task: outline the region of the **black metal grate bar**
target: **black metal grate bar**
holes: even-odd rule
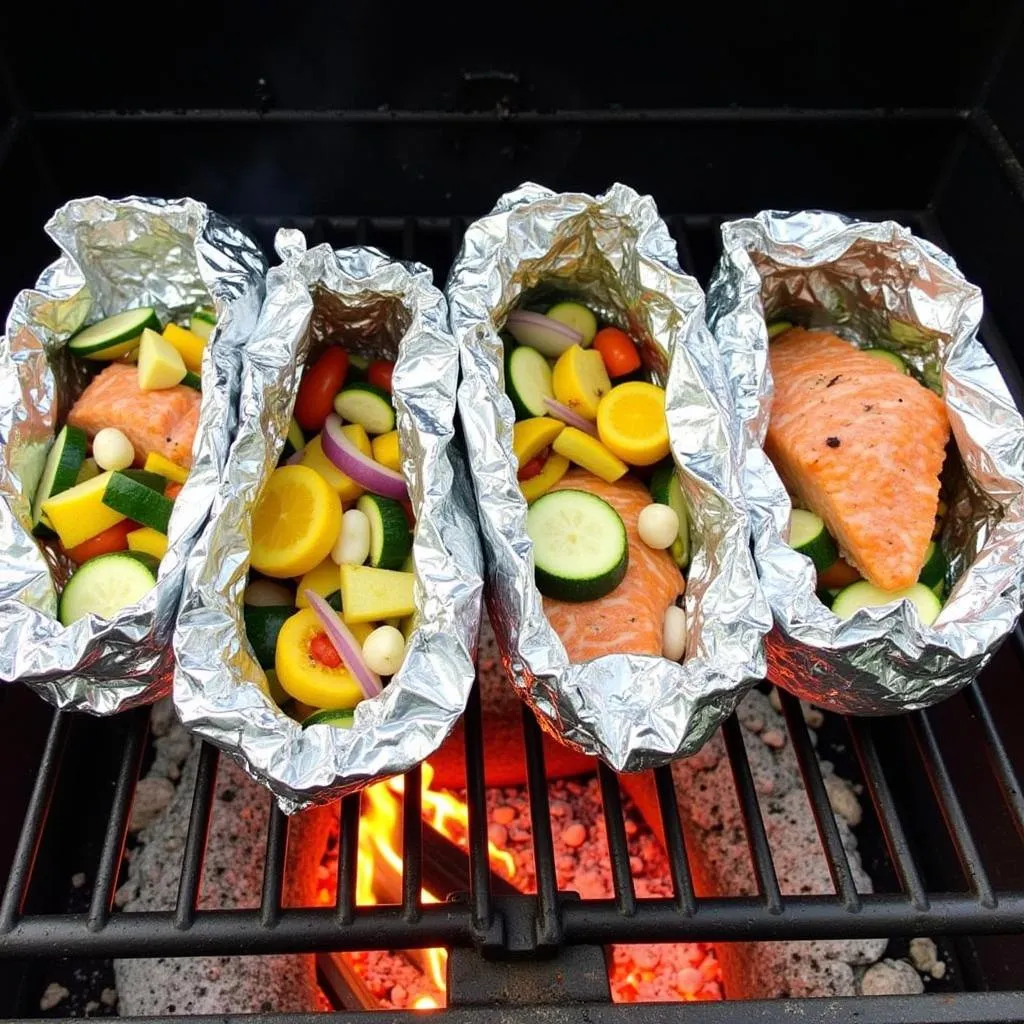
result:
[[[95,880],[88,919],[88,929],[98,931],[108,919],[121,863],[132,801],[144,751],[144,740],[148,731],[149,711],[145,707],[126,714],[127,736],[115,785],[114,796]]]
[[[856,719],[848,719],[847,724],[855,752],[888,849],[889,855],[903,889],[915,910],[921,912],[928,910],[929,901],[918,869],[904,830],[893,795],[885,776],[868,722]]]
[[[815,751],[812,745],[799,700],[790,694],[780,691],[783,712],[820,839],[827,855],[826,859],[834,887],[845,908],[851,912],[859,909],[860,902],[847,855],[843,845]]]
[[[627,916],[635,913],[637,902],[630,865],[630,857],[625,827],[619,784],[614,772],[602,762],[598,764],[604,816],[617,908],[620,913]]]
[[[204,858],[211,817],[213,797],[219,760],[219,751],[211,745],[204,743],[200,752],[197,768],[195,785],[175,910],[175,925],[179,928],[188,928],[194,920],[202,877]]]
[[[557,946],[562,941],[562,927],[559,912],[559,901],[544,756],[540,728],[531,711],[525,705],[522,712],[531,820],[531,827],[534,849],[537,886],[537,929],[538,943],[542,946]]]
[[[689,916],[696,911],[696,902],[692,876],[685,845],[685,839],[679,813],[671,767],[665,766],[654,771],[660,813],[664,831],[664,840],[669,861],[675,895],[678,907],[683,914]]]
[[[267,928],[273,927],[279,919],[281,912],[281,903],[287,846],[288,818],[273,801],[270,811],[261,901],[259,915],[261,924]]]
[[[908,725],[922,757],[928,778],[957,852],[963,871],[979,901],[984,907],[993,908],[996,904],[996,899],[989,879],[930,722],[926,712],[919,712],[907,717]]]
[[[422,769],[418,766],[405,775],[403,807],[403,837],[402,900],[404,917],[410,922],[418,920],[420,913],[420,900],[422,869]]]
[[[9,931],[14,925],[21,911],[45,825],[57,778],[68,730],[70,716],[59,712],[53,715],[40,764],[18,841],[0,909],[0,933]]]
[[[464,718],[465,748],[471,900],[473,927],[482,940],[490,930],[493,914],[490,886],[484,764],[480,694],[478,682],[472,689]]]
[[[767,907],[772,914],[779,914],[782,909],[782,898],[762,815],[760,809],[739,723],[733,715],[723,726],[723,732],[751,855],[758,883],[759,892],[764,899]]]
[[[337,871],[337,922],[342,925],[350,925],[354,918],[356,910],[356,894],[359,822],[361,805],[361,794],[353,794],[342,798],[340,812],[339,855]]]

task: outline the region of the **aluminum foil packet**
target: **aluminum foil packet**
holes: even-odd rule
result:
[[[725,361],[746,440],[746,490],[754,526],[757,564],[777,625],[767,641],[770,679],[817,705],[854,714],[888,714],[927,707],[970,683],[1013,627],[1020,613],[1024,575],[1024,425],[999,371],[977,337],[983,307],[981,291],[966,280],[948,255],[895,222],[867,223],[819,211],[767,212],[722,226],[723,254],[708,295],[709,319]],[[830,330],[862,346],[883,347],[899,354],[945,402],[957,451],[943,470],[949,508],[939,541],[951,566],[945,583],[951,591],[935,624],[926,627],[908,601],[887,609],[862,609],[849,619],[838,619],[816,596],[812,562],[786,545],[791,502],[763,448],[772,398],[766,324],[779,319]]]
[[[174,642],[177,662],[174,684],[174,704],[184,724],[236,758],[252,776],[270,788],[286,813],[335,799],[415,766],[438,748],[463,712],[475,678],[474,660],[481,609],[482,561],[467,471],[454,439],[458,353],[448,326],[446,302],[425,265],[399,263],[374,248],[356,247],[336,251],[326,244],[307,250],[304,236],[296,230],[280,230],[275,243],[283,264],[270,269],[260,318],[244,350],[238,428],[214,502],[214,512],[188,562],[184,595]],[[282,450],[304,364],[332,341],[364,356],[397,359],[392,383],[405,475],[416,516],[414,543],[416,618],[403,666],[380,695],[357,706],[351,730],[317,725],[304,730],[269,698],[266,678],[245,638],[243,600],[249,562],[252,513]]]
[[[181,592],[185,559],[208,514],[221,453],[227,448],[237,379],[237,348],[256,318],[266,264],[258,246],[241,231],[197,201],[129,197],[118,201],[94,197],[73,200],[57,210],[44,229],[64,253],[13,303],[0,344],[0,606],[0,682],[24,682],[57,707],[109,714],[153,701],[170,692],[172,669],[171,636]],[[65,628],[57,619],[57,589],[69,576],[70,562],[31,536],[30,505],[55,433],[86,382],[86,367],[66,349],[66,342],[80,327],[135,306],[153,306],[163,323],[211,303],[217,310],[218,326],[204,354],[202,407],[188,483],[177,498],[169,530],[169,549],[161,564],[157,585],[143,600],[107,621],[90,615]]]
[[[765,674],[763,638],[772,624],[751,555],[748,513],[741,491],[739,435],[722,364],[704,320],[704,296],[697,282],[680,271],[675,245],[652,200],[619,183],[600,196],[558,193],[527,183],[501,199],[492,213],[470,226],[447,286],[453,329],[460,346],[463,376],[458,399],[476,491],[486,559],[488,609],[511,681],[548,731],[579,751],[600,756],[617,771],[639,771],[696,751],[730,712],[751,683]],[[610,653],[585,663],[571,663],[561,639],[546,618],[535,581],[532,545],[526,533],[526,504],[518,485],[513,443],[514,409],[504,390],[501,328],[511,310],[544,294],[546,288],[575,296],[638,339],[646,365],[665,388],[672,449],[691,515],[692,549],[685,601],[689,627],[688,645],[682,665],[657,656]]]

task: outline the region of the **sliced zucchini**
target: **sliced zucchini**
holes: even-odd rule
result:
[[[157,584],[157,573],[152,559],[140,557],[130,552],[117,552],[90,559],[71,576],[61,595],[58,613],[61,623],[67,626],[91,613],[106,619],[114,617],[119,611],[136,603]]]
[[[576,331],[582,336],[581,347],[586,348],[591,345],[598,329],[597,319],[592,311],[580,303],[569,301],[563,301],[554,305],[545,312],[547,316],[567,326]]]
[[[514,346],[507,351],[505,370],[506,392],[513,404],[517,420],[548,415],[549,411],[544,398],[554,398],[552,382],[552,370],[546,358],[536,350],[525,346]]]
[[[527,515],[527,532],[533,543],[536,583],[542,594],[560,600],[580,602],[596,600],[613,591],[624,578],[628,565],[628,542],[624,523],[614,508],[602,499],[585,491],[568,489],[547,493],[532,503]]]
[[[33,528],[45,523],[42,507],[43,502],[77,484],[79,475],[85,462],[88,440],[85,432],[73,426],[65,425],[58,433],[47,456],[42,475],[33,500],[31,514]]]
[[[402,505],[395,500],[371,494],[365,494],[359,498],[356,507],[367,516],[370,526],[370,565],[376,568],[397,570],[402,569],[410,553],[412,545],[412,534]]]
[[[395,414],[388,394],[380,388],[366,382],[357,382],[348,385],[337,395],[334,401],[335,411],[344,421],[360,425],[370,434],[383,434],[395,429]]]
[[[941,548],[936,542],[931,541],[926,549],[925,560],[919,576],[919,582],[926,586],[934,588],[938,584],[944,581],[948,566],[947,561]]]
[[[880,348],[866,348],[861,350],[863,353],[889,363],[899,370],[904,373],[910,373],[909,369],[905,361],[896,353],[886,349]]]
[[[297,421],[293,418],[289,424],[281,459],[285,459],[298,452],[303,451],[306,445],[306,439],[302,430]]]
[[[327,725],[339,728],[350,729],[354,721],[354,712],[350,709],[322,709],[304,719],[301,724],[303,729],[316,725]]]
[[[162,495],[166,484],[165,478],[143,471],[126,470],[112,473],[107,483],[102,500],[104,505],[142,525],[166,534],[174,502]]]
[[[795,508],[791,510],[789,542],[791,547],[811,559],[817,572],[823,572],[834,564],[839,556],[838,550],[822,519],[810,511]]]
[[[272,606],[260,606],[246,605],[243,610],[243,615],[246,634],[257,661],[264,670],[273,669],[275,664],[277,638],[285,621],[295,614],[296,609],[292,605]]]
[[[114,315],[82,329],[69,340],[68,349],[78,356],[95,360],[114,360],[135,349],[144,329],[160,330],[159,321],[154,310],[147,306]]]
[[[217,321],[216,312],[212,307],[207,306],[203,306],[197,308],[192,314],[190,318],[204,322],[210,325],[216,325]]]
[[[790,321],[780,320],[767,324],[767,331],[769,340],[773,339],[794,326]]]
[[[656,503],[668,505],[675,511],[679,520],[679,532],[676,540],[669,550],[677,564],[682,569],[687,567],[690,557],[689,521],[687,508],[673,462],[669,460],[656,468],[651,478],[650,489],[652,498]]]
[[[940,600],[930,588],[920,583],[916,583],[906,588],[895,591],[885,591],[868,582],[862,580],[843,589],[835,598],[832,605],[832,612],[840,618],[849,618],[857,611],[863,608],[878,607],[893,604],[904,599],[909,600],[917,609],[921,619],[925,625],[931,625],[939,615],[942,606]]]
[[[189,317],[188,329],[205,341],[208,341],[216,324],[216,315],[214,309],[207,307],[200,307]]]
[[[201,391],[201,375],[188,370],[180,383],[196,391]]]

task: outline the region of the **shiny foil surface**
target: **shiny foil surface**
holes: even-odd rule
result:
[[[24,682],[57,707],[108,714],[156,700],[170,691],[172,670],[171,637],[181,592],[185,559],[208,514],[218,470],[217,455],[227,447],[237,387],[237,347],[247,334],[246,311],[254,318],[266,265],[258,246],[239,229],[193,199],[169,200],[130,197],[119,201],[94,197],[74,200],[59,208],[44,228],[64,254],[41,274],[35,287],[19,293],[8,316],[0,354],[0,681]],[[169,550],[161,563],[158,584],[142,601],[107,621],[90,615],[64,628],[56,618],[58,588],[67,578],[71,564],[35,541],[30,530],[30,506],[51,441],[87,381],[84,364],[66,350],[66,342],[79,328],[129,308],[152,305],[163,322],[184,316],[203,304],[216,306],[219,324],[204,355],[202,405],[189,480],[175,502],[169,533]]]
[[[1020,613],[1024,572],[1024,425],[999,371],[977,337],[983,307],[981,291],[965,280],[949,256],[894,222],[870,223],[816,211],[767,213],[722,225],[723,254],[708,296],[710,322],[728,370],[747,443],[746,490],[754,524],[757,564],[777,625],[767,641],[770,679],[816,704],[850,714],[886,714],[927,707],[970,683],[1012,628]],[[786,545],[791,504],[782,483],[761,448],[767,429],[772,392],[766,323],[780,318],[827,329],[861,345],[885,347],[899,353],[945,401],[959,461],[943,471],[954,484],[940,542],[951,565],[946,587],[955,584],[936,622],[927,628],[908,601],[888,608],[862,609],[849,619],[838,619],[815,595],[815,573],[810,560]]]
[[[748,515],[742,495],[739,437],[723,367],[704,321],[704,296],[696,281],[680,271],[674,243],[651,198],[618,183],[601,196],[559,193],[528,183],[501,198],[493,212],[470,226],[447,287],[453,329],[460,346],[463,371],[459,407],[470,457],[486,556],[488,608],[510,680],[547,730],[580,751],[600,756],[617,771],[639,771],[696,751],[733,708],[740,696],[765,670],[763,639],[771,623],[751,554]],[[561,640],[547,620],[534,579],[533,550],[525,529],[527,506],[519,488],[513,445],[514,410],[504,390],[501,330],[510,311],[549,288],[574,296],[637,338],[653,376],[665,386],[672,449],[691,514],[692,555],[685,600],[690,632],[683,664],[658,657],[610,653],[585,663],[571,663]]]
[[[301,232],[281,229],[275,242],[283,263],[270,270],[260,319],[244,349],[238,427],[213,504],[213,513],[190,558],[176,634],[175,706],[184,724],[235,757],[252,776],[270,788],[285,812],[336,799],[385,778],[408,770],[437,750],[462,713],[472,686],[482,590],[481,555],[467,470],[454,441],[458,355],[448,324],[446,302],[423,265],[398,263],[376,249],[359,247],[335,251],[327,244],[308,250]],[[320,725],[304,730],[268,697],[266,677],[245,637],[242,602],[248,574],[252,513],[282,450],[304,364],[333,342],[367,356],[396,359],[393,388],[405,475],[416,516],[414,547],[417,617],[403,666],[379,696],[358,705],[351,730]]]

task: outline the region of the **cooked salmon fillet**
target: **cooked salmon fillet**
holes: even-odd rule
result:
[[[587,491],[607,501],[623,519],[628,537],[629,563],[625,577],[616,589],[599,600],[580,603],[543,598],[543,605],[547,618],[562,640],[571,661],[582,662],[613,653],[661,655],[664,612],[686,588],[679,569],[668,552],[650,549],[638,538],[637,521],[641,510],[651,502],[651,496],[641,482],[628,476],[613,483],[606,483],[585,470],[572,468],[552,490],[573,489]]]
[[[792,328],[770,344],[769,354],[775,391],[765,449],[791,493],[823,519],[847,560],[870,582],[887,591],[908,587],[917,581],[933,531],[939,495],[939,478],[950,433],[945,407],[934,393],[886,361],[862,353],[852,345],[827,332]]]
[[[149,453],[157,452],[183,468],[191,468],[192,447],[197,427],[201,397],[196,390],[182,385],[162,390],[143,391],[138,384],[138,371],[134,365],[112,363],[89,384],[68,415],[67,422],[85,431],[91,440],[104,427],[116,427],[126,435],[135,449],[137,463],[141,464]]]

